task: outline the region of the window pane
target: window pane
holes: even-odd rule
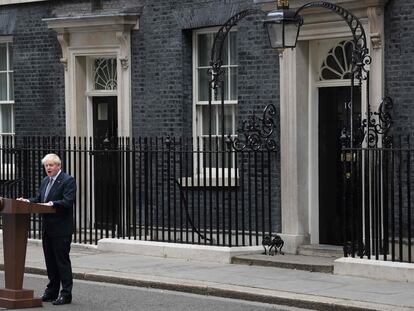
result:
[[[237,32],[231,32],[230,35],[230,64],[235,65],[239,64],[238,63],[238,59],[237,42]]]
[[[229,69],[230,71],[230,82],[231,86],[230,91],[230,100],[237,100],[238,94],[238,86],[237,73],[238,69],[237,67],[233,67]]]
[[[201,107],[202,121],[202,135],[209,135],[210,119],[209,106],[207,105],[203,105],[199,107]],[[215,130],[217,129],[216,124],[216,110],[217,106],[215,105],[211,105],[211,118],[212,116],[211,124],[212,132],[211,130],[212,135],[216,135],[217,131]]]
[[[321,73],[322,78],[326,80],[335,79],[341,79],[341,77],[339,75],[328,68],[324,68],[323,70],[322,68],[322,75]]]
[[[224,140],[224,145],[221,137],[215,136],[211,141],[205,136],[202,141],[203,143],[203,150],[208,150],[212,152],[207,152],[203,155],[204,163],[206,167],[219,168],[226,167],[226,168],[230,167],[234,167],[234,152],[228,152],[229,146]],[[213,173],[218,176],[222,175],[222,171],[214,170]],[[228,181],[226,177],[226,184]],[[223,164],[223,159],[224,161],[224,167]],[[224,173],[227,175],[227,172]]]
[[[225,132],[227,134],[233,134],[233,105],[226,105],[225,108],[225,118],[224,116]]]
[[[7,68],[7,46],[4,42],[3,44],[0,44],[0,71],[5,71]]]
[[[212,152],[207,152],[202,156],[205,157],[205,158],[204,162],[206,167],[211,167],[215,168],[217,167],[221,167],[221,158],[219,157],[221,148],[220,139],[216,137],[213,137],[211,141],[210,141],[208,137],[204,137],[203,140],[203,146],[204,150],[207,150]],[[212,172],[215,173],[217,172]]]
[[[9,100],[14,100],[14,77],[13,72],[9,72],[9,98],[10,96]]]
[[[197,84],[194,91],[198,93],[196,104],[196,114],[197,118],[196,123],[197,135],[205,136],[202,140],[204,144],[204,148],[210,149],[210,143],[213,144],[211,153],[207,153],[203,159],[203,165],[207,167],[212,166],[213,168],[234,165],[234,160],[231,154],[223,153],[222,148],[221,129],[224,124],[224,135],[234,135],[236,105],[227,103],[221,107],[222,96],[225,101],[232,100],[237,101],[237,87],[238,81],[237,77],[238,71],[237,65],[238,61],[237,48],[237,32],[231,32],[227,35],[226,40],[222,46],[222,54],[220,57],[223,63],[221,68],[224,72],[221,76],[223,87],[213,91],[212,96],[214,103],[211,107],[211,119],[210,116],[210,107],[205,103],[208,101],[211,76],[208,75],[208,69],[199,67],[209,67],[212,45],[217,31],[207,34],[198,34],[196,38],[197,41],[195,45],[198,48],[194,52],[197,59],[195,66]],[[208,138],[209,133],[213,136],[213,140],[210,142]],[[224,109],[224,113],[221,113],[221,109]]]
[[[225,135],[232,134],[233,134],[233,105],[225,105],[224,108],[224,129]],[[218,134],[221,135],[222,123],[222,117],[221,119],[222,113],[222,106],[218,107],[218,114],[219,118],[218,123],[218,130],[219,128]]]
[[[226,38],[224,43],[223,44],[222,57],[223,65],[228,65],[229,63],[228,57],[229,57],[228,49],[229,39],[229,34]]]
[[[208,69],[199,69],[198,72],[198,100],[201,101],[208,101],[209,95],[208,90],[209,92],[209,82]]]
[[[224,80],[225,78],[224,83],[224,88],[225,100],[229,100],[230,99],[229,96],[229,81],[228,74],[229,76],[229,71],[227,68],[225,71]]]
[[[9,133],[13,132],[12,125],[12,105],[0,105],[1,124],[1,128],[0,129],[2,133]]]
[[[224,88],[224,98],[225,100],[229,100],[229,93],[228,72],[228,68],[221,68],[225,71],[223,76]],[[222,89],[217,89],[218,94],[217,95],[217,100],[221,100]]]
[[[94,67],[94,72],[95,90],[117,90],[117,59],[107,59],[103,58],[101,59],[96,59],[94,64],[95,68]]]
[[[98,107],[97,120],[100,121],[107,121],[108,119],[108,103],[98,103]]]
[[[13,66],[13,49],[11,44],[9,43],[8,47],[9,49],[9,70],[12,70]]]
[[[344,71],[343,70],[340,66],[338,62],[338,59],[332,55],[330,55],[326,58],[326,62],[327,66],[331,68],[335,71],[340,73]]]
[[[7,100],[7,73],[0,73],[0,100]]]
[[[211,56],[211,50],[213,42],[213,34],[201,34],[197,36],[198,44],[197,43],[198,51],[198,66],[209,66],[209,64]]]

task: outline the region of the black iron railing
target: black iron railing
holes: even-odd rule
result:
[[[409,137],[397,138],[395,145],[387,147],[343,149],[344,171],[344,214],[346,223],[344,227],[345,243],[345,255],[357,256],[385,260],[408,262],[413,262],[414,250],[413,240],[414,232],[414,193],[413,184],[414,172],[412,168],[414,163],[414,149],[411,145]]]
[[[279,186],[278,160],[275,149],[260,145],[257,140],[253,147],[236,148],[233,140],[228,136],[225,142],[220,137],[206,138],[122,138],[114,139],[62,137],[10,137],[2,143],[0,151],[2,172],[1,195],[9,197],[29,197],[35,194],[44,175],[40,160],[46,153],[55,152],[62,158],[63,170],[75,177],[78,189],[74,213],[74,242],[93,244],[105,237],[227,246],[260,245],[263,235],[269,235],[279,231],[280,219]],[[32,215],[30,238],[41,238],[41,216]]]

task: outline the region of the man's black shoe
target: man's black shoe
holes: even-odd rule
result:
[[[51,302],[55,300],[58,296],[57,294],[55,295],[48,293],[45,292],[42,296],[41,298],[43,302]]]
[[[53,305],[59,305],[70,304],[72,300],[72,296],[70,295],[60,295],[53,303]]]

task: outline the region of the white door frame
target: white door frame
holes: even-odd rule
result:
[[[312,45],[311,41],[326,39],[349,38],[350,30],[347,24],[336,14],[322,10],[311,10],[305,17],[305,24],[301,30],[298,44],[295,49],[286,49],[280,57],[280,95],[281,161],[281,191],[282,237],[285,241],[286,252],[295,253],[299,245],[311,243],[315,244],[319,243],[318,179],[317,164],[317,132],[317,111],[314,104],[318,103],[317,88],[312,81],[317,65],[310,58]],[[369,83],[371,106],[375,110],[383,98],[384,82],[383,57],[384,53],[383,44],[383,6],[386,1],[373,1],[368,5],[366,1],[344,1],[340,5],[346,6],[348,2],[355,6],[350,11],[356,12],[366,32],[372,62],[370,68],[371,77]],[[292,1],[293,7],[301,1]]]
[[[319,106],[319,88],[334,87],[351,86],[351,80],[331,80],[319,81],[320,67],[331,49],[335,47],[340,42],[351,38],[336,38],[334,39],[314,40],[309,42],[309,57],[310,61],[309,76],[309,165],[309,220],[310,244],[319,244],[319,153],[319,122],[318,118]],[[367,85],[363,80],[361,95],[361,116],[365,116],[366,101]]]
[[[131,29],[138,29],[138,16],[134,14],[123,14],[119,15],[86,16],[82,17],[64,17],[44,19],[47,23],[48,27],[57,31],[57,37],[62,49],[62,56],[61,60],[65,69],[65,92],[66,136],[85,136],[91,134],[90,111],[86,106],[90,106],[90,96],[87,92],[87,82],[86,63],[80,65],[82,57],[92,57],[111,56],[117,58],[117,75],[118,123],[118,136],[130,136],[132,132],[131,119],[131,68],[130,64],[131,56]]]
[[[131,29],[138,29],[138,16],[134,14],[121,14],[119,15],[85,16],[71,17],[63,17],[44,19],[50,29],[54,29],[57,33],[57,37],[62,50],[62,56],[60,60],[64,67],[65,89],[66,136],[75,137],[93,136],[92,97],[102,95],[117,95],[118,121],[118,136],[131,136],[132,132],[131,119],[132,112],[131,97]],[[91,81],[89,63],[88,59],[95,57],[112,57],[117,59],[117,91],[104,91],[94,92],[89,90],[88,86]],[[94,219],[94,207],[89,215],[85,215],[87,220]],[[87,193],[93,193],[92,189],[87,188]],[[86,176],[77,176],[82,179]]]

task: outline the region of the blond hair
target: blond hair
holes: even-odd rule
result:
[[[46,155],[45,155],[41,161],[42,165],[44,165],[46,161],[50,161],[54,164],[61,166],[61,160],[58,155],[54,154],[55,153],[51,153]]]

